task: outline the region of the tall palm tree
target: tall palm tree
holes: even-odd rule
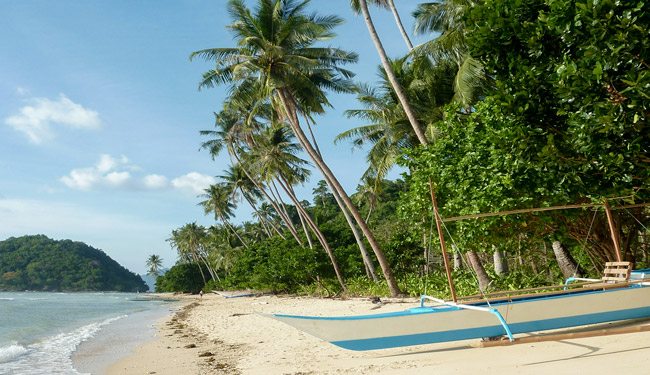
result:
[[[422,145],[428,144],[428,141],[414,111],[409,102],[404,90],[398,81],[396,77],[375,27],[368,9],[368,5],[366,0],[352,0],[351,4],[353,9],[357,12],[361,12],[363,16],[371,38],[379,55],[381,63],[387,75],[389,81],[394,91],[397,96],[402,107],[417,138]]]
[[[345,191],[328,166],[322,159],[301,128],[299,114],[323,113],[325,107],[330,105],[325,93],[325,89],[340,92],[349,92],[354,89],[350,79],[352,73],[340,66],[357,61],[357,55],[335,48],[312,47],[316,43],[331,39],[334,35],[332,29],[341,23],[343,19],[333,16],[305,15],[309,1],[281,0],[259,0],[254,12],[248,9],[242,0],[229,0],[228,10],[234,21],[229,27],[234,32],[238,46],[234,48],[213,48],[194,52],[190,58],[201,57],[216,63],[216,67],[204,74],[200,87],[210,87],[229,83],[233,87],[231,99],[249,100],[251,110],[255,109],[260,101],[270,101],[276,114],[282,117],[290,126],[303,148],[343,200],[369,242],[379,262],[392,294],[399,295],[399,289],[384,255],[365,222]],[[251,93],[258,96],[252,101]]]
[[[146,264],[148,268],[147,274],[152,275],[158,276],[162,267],[162,259],[159,255],[153,254],[147,258],[146,263]]]
[[[247,244],[228,220],[233,215],[233,211],[235,207],[232,201],[230,192],[227,186],[222,183],[218,183],[212,185],[206,189],[204,194],[198,196],[205,199],[198,204],[203,207],[206,215],[212,213],[215,215],[215,219],[219,219],[239,240],[245,247],[249,247]]]

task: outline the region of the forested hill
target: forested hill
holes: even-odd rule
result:
[[[112,259],[102,251],[91,247],[81,242],[76,242],[69,240],[54,240],[42,235],[33,235],[16,238],[12,237],[4,241],[0,241],[0,290],[71,291],[121,291],[126,292],[147,291],[147,287],[141,278],[128,270]]]

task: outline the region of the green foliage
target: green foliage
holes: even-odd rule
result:
[[[326,255],[322,250],[313,250],[298,246],[293,240],[285,240],[275,237],[260,243],[257,243],[242,251],[223,283],[224,287],[237,288],[250,288],[260,290],[267,290],[275,292],[289,292],[296,291],[300,285],[310,284],[320,278],[332,278],[333,274]]]
[[[57,241],[50,239],[43,235],[34,235],[8,239],[0,242],[0,290],[31,290],[54,291],[119,291],[128,292],[145,291],[149,289],[141,278],[123,267],[113,260],[100,250],[91,247],[83,243],[66,240]]]
[[[172,292],[197,293],[202,289],[204,285],[199,266],[193,263],[179,263],[171,267],[164,275],[157,277],[155,286],[156,292]]]
[[[568,2],[560,0],[491,0],[474,7],[469,15],[472,29],[467,33],[473,56],[480,59],[497,82],[496,89],[490,96],[505,112],[523,122],[531,133],[537,133],[538,154],[545,162],[550,177],[563,184],[559,190],[572,201],[588,196],[605,197],[635,194],[647,199],[650,174],[647,157],[650,147],[647,118],[650,107],[650,74],[648,70],[649,47],[647,30],[650,23],[650,11],[644,1],[606,1],[583,0]]]

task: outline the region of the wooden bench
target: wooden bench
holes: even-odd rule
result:
[[[602,277],[601,282],[593,284],[588,284],[584,287],[594,287],[609,286],[612,284],[618,284],[620,283],[627,284],[629,281],[632,268],[631,262],[606,262]]]

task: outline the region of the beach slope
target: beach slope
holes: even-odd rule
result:
[[[263,315],[278,312],[302,315],[351,315],[402,310],[417,304],[417,300],[389,300],[379,307],[367,299],[350,299],[344,300],[269,296],[230,298],[210,294],[200,298],[191,296],[183,309],[159,325],[156,339],[138,348],[134,354],[113,365],[108,374],[364,374],[417,374],[422,373],[451,374],[477,372],[489,374],[554,374],[599,373],[615,364],[618,373],[645,373],[650,354],[650,332],[646,332],[485,348],[474,347],[477,341],[472,340],[366,352],[353,352],[336,347]]]

